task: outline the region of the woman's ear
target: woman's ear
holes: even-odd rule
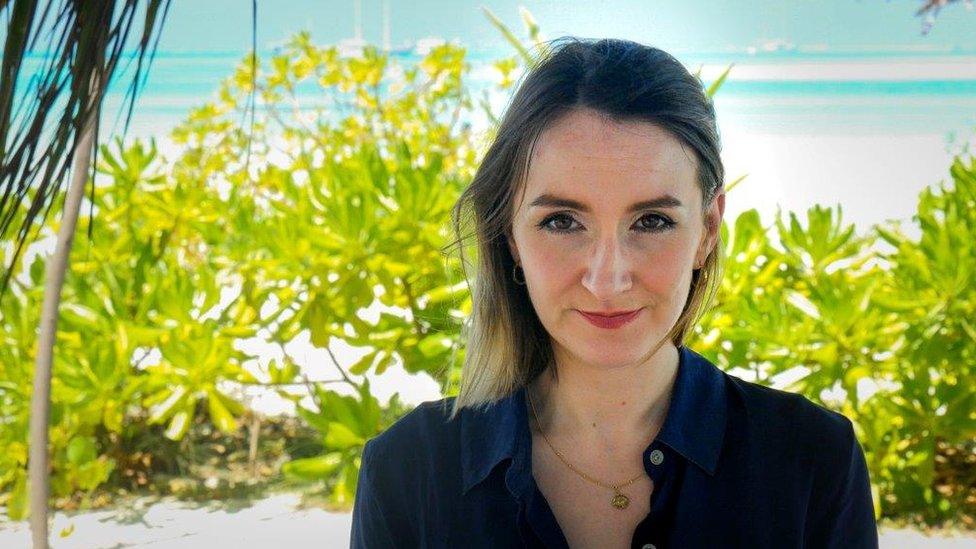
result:
[[[506,231],[506,240],[511,254],[516,264],[521,264],[517,246],[514,241],[514,237],[512,235],[511,228]]]
[[[725,203],[725,189],[720,187],[719,191],[713,199],[710,208],[705,212],[705,216],[703,220],[705,228],[705,233],[702,239],[702,243],[697,252],[695,266],[703,265],[710,251],[713,250],[719,237],[722,220],[724,215]]]

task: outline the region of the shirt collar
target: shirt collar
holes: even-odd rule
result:
[[[725,374],[700,354],[683,345],[679,349],[679,365],[665,422],[656,438],[711,475],[715,473],[726,428],[726,403]],[[461,412],[461,458],[464,493],[487,477],[493,468],[504,459],[513,459],[521,463],[525,463],[526,443],[529,435],[524,386],[507,396],[481,409],[464,408]],[[516,475],[517,480],[528,475]]]

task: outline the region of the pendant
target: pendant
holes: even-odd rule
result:
[[[629,498],[625,495],[619,492],[617,492],[611,499],[611,503],[615,508],[620,509],[625,509],[629,504]]]

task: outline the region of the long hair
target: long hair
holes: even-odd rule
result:
[[[703,215],[722,186],[724,174],[714,108],[702,83],[671,55],[659,49],[622,39],[584,39],[568,36],[544,43],[542,50],[522,79],[469,186],[462,192],[451,214],[464,266],[462,225],[473,225],[476,254],[476,276],[471,288],[472,310],[466,330],[466,341],[459,392],[450,415],[452,420],[463,407],[486,406],[509,395],[548,368],[556,369],[549,335],[537,317],[525,286],[516,284],[511,275],[515,264],[506,240],[511,228],[516,193],[525,179],[536,140],[556,120],[574,109],[590,108],[616,122],[645,121],[661,127],[695,151],[697,179],[701,189]],[[694,270],[688,297],[679,319],[653,352],[668,340],[679,346],[713,300],[721,274],[724,247],[720,235],[701,268]]]

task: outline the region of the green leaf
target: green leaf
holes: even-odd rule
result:
[[[859,379],[871,376],[872,370],[866,366],[860,365],[846,369],[844,376],[844,385],[848,387],[856,388]]]
[[[527,65],[533,64],[533,58],[527,49],[505,24],[486,7],[482,5],[482,11],[494,27],[501,32],[504,37],[517,51]]]
[[[323,480],[329,478],[342,462],[342,453],[338,452],[332,452],[319,456],[293,460],[282,465],[282,471],[285,475],[302,480]]]
[[[362,445],[365,443],[364,439],[351,430],[349,426],[334,421],[329,424],[329,428],[325,438],[325,445],[329,448],[341,450],[347,449],[351,447]]]
[[[884,240],[896,248],[898,248],[904,243],[905,239],[903,236],[897,233],[895,228],[893,226],[890,231],[889,229],[879,226],[875,226],[876,233]]]
[[[707,89],[707,95],[712,98],[725,81],[733,66],[734,66],[734,62],[725,69],[718,79],[713,82]]]
[[[7,514],[13,520],[17,521],[22,520],[28,516],[29,507],[28,506],[28,495],[26,474],[22,471],[16,477],[7,506]]]
[[[389,353],[383,353],[381,360],[377,363],[375,371],[375,375],[382,375],[386,370],[390,366],[394,363],[394,355]]]
[[[249,338],[254,336],[257,332],[257,327],[250,325],[242,325],[238,326],[231,326],[223,328],[221,330],[222,335],[227,337],[242,338]]]
[[[375,350],[366,354],[358,360],[349,368],[349,372],[356,375],[363,375],[372,365],[379,351]]]
[[[241,416],[246,412],[246,408],[242,403],[235,399],[220,391],[215,389],[209,393],[220,400],[222,405],[234,416]]]
[[[116,433],[121,432],[123,426],[124,414],[122,407],[124,401],[121,399],[116,399],[106,401],[103,411],[102,421],[108,430]]]
[[[362,429],[359,431],[367,437],[372,436],[382,428],[380,424],[382,412],[378,400],[371,393],[369,380],[367,377],[359,388],[361,405]],[[395,405],[396,393],[391,401],[391,405]]]
[[[228,399],[216,391],[208,392],[208,408],[211,419],[216,427],[223,432],[228,433],[234,432],[237,428],[237,423],[233,415],[228,409],[224,402]]]
[[[313,345],[320,348],[327,348],[332,335],[328,330],[329,325],[334,319],[335,313],[329,305],[325,296],[319,296],[314,301],[309,304],[304,316],[304,322],[310,332],[310,340]]]
[[[462,297],[468,292],[468,286],[466,281],[462,281],[452,285],[447,285],[438,287],[431,290],[420,298],[421,301],[425,301],[427,306],[438,304],[449,301],[453,302]]]
[[[302,406],[297,407],[297,414],[314,428],[323,434],[327,432],[329,428],[329,418],[321,411],[317,413]]]
[[[519,12],[526,30],[533,41],[537,41],[540,30],[539,26],[528,9],[523,6],[519,6]]]
[[[168,438],[172,440],[181,440],[185,435],[189,428],[192,418],[192,408],[188,409],[183,409],[175,413],[170,421],[164,434]]]
[[[97,448],[95,438],[88,436],[79,436],[74,438],[68,443],[67,450],[67,457],[70,464],[79,465],[95,460],[97,456]]]
[[[341,395],[332,390],[322,390],[319,397],[323,400],[324,413],[334,420],[345,425],[352,426],[357,426],[359,422],[359,418],[357,413],[360,403],[352,396]]]
[[[451,339],[442,334],[432,334],[420,340],[417,346],[419,351],[426,357],[431,358],[436,357],[441,355],[451,348],[453,343]]]
[[[157,423],[171,416],[178,407],[185,405],[187,391],[186,387],[178,386],[173,389],[166,389],[150,397],[151,401],[157,400],[164,395],[165,400],[157,404],[152,405],[149,411],[149,419],[150,423]]]
[[[46,266],[41,254],[37,254],[31,264],[29,274],[32,283],[36,286],[40,286],[43,281]]]

